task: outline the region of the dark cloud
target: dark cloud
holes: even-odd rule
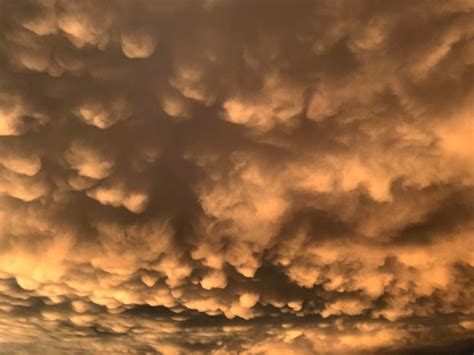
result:
[[[48,353],[266,354],[469,353],[473,348],[473,278],[474,152],[473,148],[474,78],[474,4],[468,0],[435,5],[430,1],[245,1],[228,0],[178,1],[0,0],[0,354]]]

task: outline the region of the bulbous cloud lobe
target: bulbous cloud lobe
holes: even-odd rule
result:
[[[474,2],[458,0],[434,5],[432,1],[242,1],[21,0],[0,2],[0,353],[63,353],[250,354],[471,353],[473,348],[474,294]]]

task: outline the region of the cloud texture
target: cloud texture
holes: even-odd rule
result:
[[[0,1],[0,354],[126,353],[189,354],[393,354],[473,351],[474,322],[474,1],[434,1],[178,0],[36,0]]]

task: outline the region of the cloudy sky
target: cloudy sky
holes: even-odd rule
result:
[[[0,354],[302,354],[470,354],[474,347],[474,1],[257,0],[0,0]]]

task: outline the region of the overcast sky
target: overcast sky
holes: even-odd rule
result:
[[[0,354],[288,354],[396,354],[471,353],[474,349],[474,1],[336,0],[0,0]]]

